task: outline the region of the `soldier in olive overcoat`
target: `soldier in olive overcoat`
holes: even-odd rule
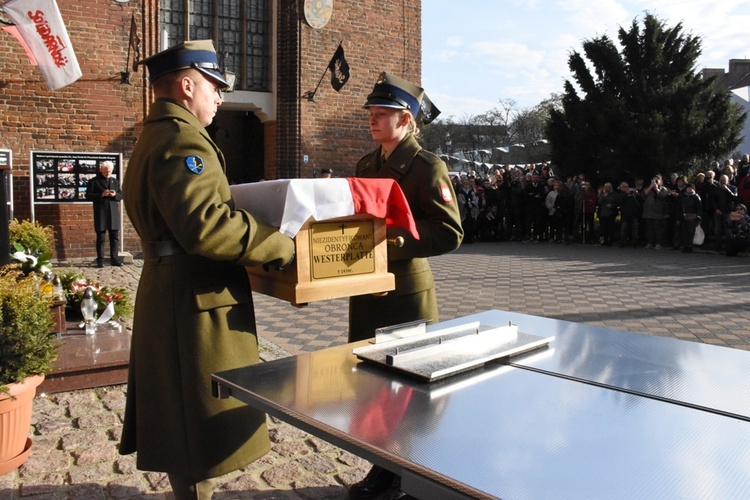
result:
[[[387,73],[382,73],[364,107],[368,109],[370,132],[378,148],[358,161],[355,174],[359,177],[395,179],[404,193],[416,223],[419,239],[414,238],[405,228],[397,227],[388,228],[388,239],[392,240],[400,236],[405,240],[403,246],[388,245],[388,271],[395,275],[395,289],[384,295],[363,295],[351,297],[349,305],[349,342],[373,337],[377,328],[423,319],[433,323],[439,320],[434,279],[427,258],[457,249],[464,237],[456,197],[445,163],[433,154],[422,149],[415,137],[418,132],[417,122],[427,123],[436,117],[438,113],[420,87]],[[393,499],[405,497],[400,488],[400,477],[392,472],[374,465],[365,478],[350,487],[349,495],[352,500],[361,500],[374,498],[386,492],[384,498]]]
[[[419,87],[387,73],[382,73],[365,105],[369,112],[371,135],[378,145],[377,149],[359,160],[355,176],[370,178],[392,178],[399,184],[408,202],[417,226],[420,239],[415,239],[405,228],[393,227],[388,229],[389,240],[402,236],[405,242],[402,247],[388,245],[388,271],[395,275],[395,290],[383,296],[367,295],[355,296],[350,299],[349,342],[373,337],[376,328],[422,319],[438,322],[437,302],[434,281],[427,257],[444,254],[459,247],[463,234],[455,193],[445,163],[435,155],[421,148],[415,137],[417,121],[427,123],[436,117],[435,107],[423,106],[425,92]],[[425,111],[432,112],[428,117]]]
[[[250,286],[244,266],[288,263],[294,256],[294,241],[245,212],[234,208],[226,175],[223,155],[205,130],[222,101],[219,91],[227,85],[218,68],[212,41],[190,41],[146,59],[155,99],[130,160],[123,188],[126,211],[142,242],[144,263],[136,299],[126,406],[120,454],[137,453],[138,469],[167,472],[176,498],[211,498],[216,477],[244,466],[265,454],[270,448],[264,414],[234,399],[218,399],[212,396],[210,374],[258,362],[258,343]]]

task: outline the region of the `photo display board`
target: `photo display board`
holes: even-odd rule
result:
[[[64,203],[85,201],[87,183],[97,174],[100,164],[105,161],[112,161],[114,165],[113,177],[120,179],[122,157],[120,153],[98,153],[31,151],[32,196],[35,203]]]

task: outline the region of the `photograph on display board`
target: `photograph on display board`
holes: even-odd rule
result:
[[[75,160],[69,160],[68,159],[64,160],[58,161],[57,165],[57,169],[59,172],[70,173],[74,172],[75,168]]]
[[[35,172],[54,172],[56,168],[56,165],[54,161],[48,159],[46,160],[40,160],[35,162]]]
[[[121,155],[117,153],[89,153],[37,151],[31,151],[33,171],[32,173],[34,202],[47,203],[85,202],[86,187],[89,180],[95,177],[102,162],[111,160],[115,166],[112,176],[119,178],[121,166]]]
[[[88,182],[97,175],[94,172],[90,174],[81,174],[79,177],[77,190],[78,194],[78,199],[82,201],[86,199],[86,194]]]
[[[56,178],[54,174],[37,174],[35,177],[35,187],[36,185],[35,198],[43,200],[55,200],[55,188]]]
[[[60,173],[58,176],[58,198],[65,200],[76,199],[77,189],[77,182],[76,175],[72,173]]]
[[[83,173],[91,173],[96,174],[97,170],[98,170],[98,166],[101,161],[91,160],[79,160],[79,171]]]

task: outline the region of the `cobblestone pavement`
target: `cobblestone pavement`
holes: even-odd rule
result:
[[[442,321],[490,309],[496,309],[750,350],[750,260],[700,252],[685,254],[673,251],[574,245],[506,243],[476,243],[430,260],[436,279]],[[73,499],[172,498],[165,475],[136,471],[133,456],[121,457],[116,453],[126,386],[111,387],[36,396],[32,455],[20,469],[0,477],[0,499]],[[362,478],[370,464],[282,422],[270,420],[273,450],[259,461],[222,479],[214,499],[346,499],[346,486]],[[266,296],[255,294],[256,317],[262,342],[262,358],[268,360],[300,352],[316,350],[345,342],[347,326],[347,301],[343,299],[319,302],[300,309]],[[140,273],[140,261],[123,267],[96,269],[88,263],[71,263],[88,277],[134,289]]]

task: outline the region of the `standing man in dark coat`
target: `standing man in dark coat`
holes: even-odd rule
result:
[[[220,91],[228,86],[219,69],[211,40],[188,41],[145,60],[156,101],[152,105],[128,166],[123,188],[126,210],[141,240],[144,262],[136,299],[126,404],[120,454],[137,453],[137,468],[167,473],[177,500],[211,499],[216,477],[234,471],[264,455],[270,448],[265,415],[234,399],[218,399],[212,396],[210,374],[259,362],[257,334],[251,291],[245,266],[269,263],[280,265],[290,262],[294,254],[294,242],[274,228],[256,220],[248,211],[235,209],[226,175],[224,157],[206,131],[222,101]]]
[[[456,197],[445,163],[433,154],[422,149],[415,136],[418,132],[418,122],[427,123],[437,116],[425,97],[423,89],[407,81],[384,72],[377,81],[364,106],[368,111],[371,136],[378,145],[375,151],[363,157],[357,164],[355,176],[369,178],[394,178],[404,193],[416,223],[419,239],[414,238],[405,228],[393,227],[388,229],[388,239],[404,237],[404,246],[388,246],[388,271],[395,275],[395,289],[382,297],[370,294],[351,297],[349,305],[349,342],[372,338],[377,328],[423,319],[435,322],[439,320],[434,279],[426,257],[447,253],[459,247],[463,234]],[[388,497],[401,498],[400,476],[374,465],[365,479],[350,488],[350,499],[361,500],[376,497],[389,489]]]
[[[121,216],[119,203],[123,198],[118,179],[112,176],[114,165],[112,161],[102,161],[99,167],[99,173],[87,183],[86,199],[93,202],[94,220],[94,226],[96,233],[97,267],[101,269],[104,265],[105,233],[109,231],[110,255],[110,262],[112,266],[123,266],[119,256],[119,233],[121,225]]]

